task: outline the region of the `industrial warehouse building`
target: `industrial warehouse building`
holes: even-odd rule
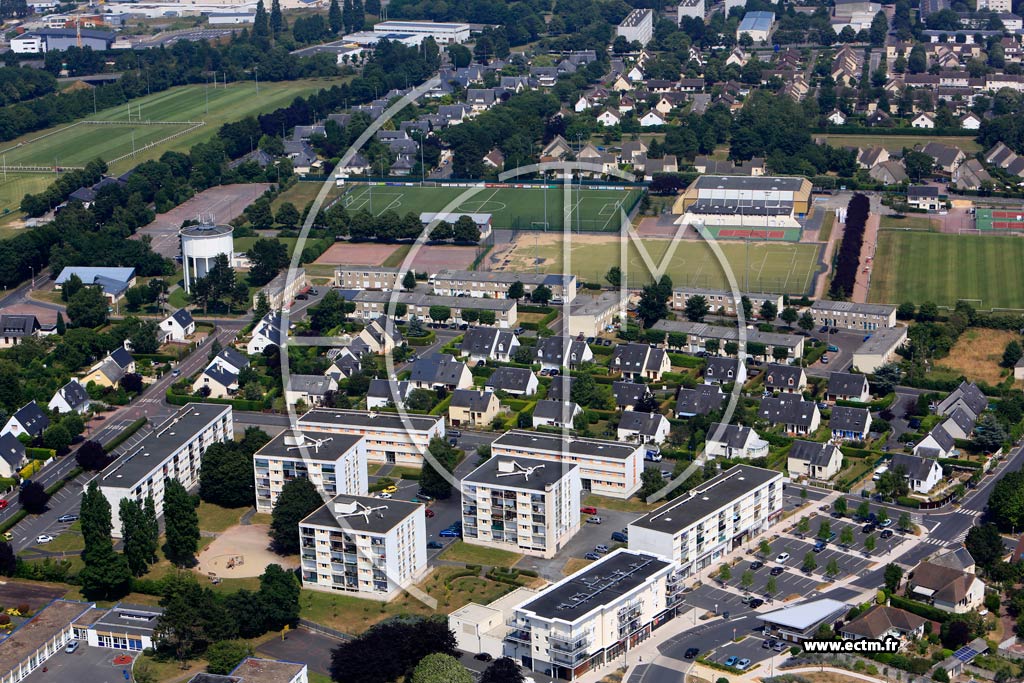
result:
[[[724,176],[704,175],[697,178],[677,199],[673,207],[674,214],[683,216],[681,222],[687,224],[699,223],[708,226],[733,226],[787,228],[800,228],[798,220],[810,213],[812,185],[808,179],[796,177],[776,177]]]

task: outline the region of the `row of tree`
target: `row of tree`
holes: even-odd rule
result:
[[[848,203],[845,226],[841,243],[834,264],[834,271],[829,295],[835,299],[847,299],[852,296],[856,278],[860,268],[860,260],[865,230],[870,208],[870,202],[867,196],[862,194],[855,194]]]

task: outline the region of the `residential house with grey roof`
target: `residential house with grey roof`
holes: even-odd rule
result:
[[[705,449],[707,457],[742,458],[748,459],[764,457],[768,455],[769,443],[761,438],[752,428],[735,424],[726,424],[715,422],[709,426],[706,436]]]
[[[746,366],[736,358],[711,356],[707,360],[703,375],[704,384],[728,384],[738,382],[742,384],[746,381]]]
[[[72,379],[55,392],[48,405],[49,410],[55,410],[60,413],[68,413],[72,412],[83,414],[89,410],[90,404],[90,398],[84,386],[76,379]]]
[[[671,365],[667,354],[664,350],[647,344],[631,343],[615,347],[609,366],[610,371],[614,373],[621,373],[624,378],[631,379],[660,380],[663,373],[671,371]]]
[[[614,381],[612,384],[612,393],[615,400],[616,408],[623,411],[632,411],[643,397],[651,393],[648,385],[642,383],[629,381]]]
[[[295,405],[301,402],[310,407],[320,406],[324,404],[325,398],[329,392],[335,392],[338,388],[338,383],[333,377],[321,375],[312,375],[290,374],[288,380],[288,384],[285,391],[285,397],[288,405]]]
[[[800,394],[806,387],[807,382],[805,371],[800,367],[777,364],[770,364],[764,369],[764,386],[767,391],[794,394]]]
[[[871,396],[866,375],[842,372],[832,372],[829,376],[826,392],[826,398],[827,402],[846,401],[853,401],[865,403],[870,402]]]
[[[592,361],[594,357],[593,351],[583,340],[561,336],[553,336],[539,339],[535,347],[534,357],[536,362],[540,363],[542,369],[550,370],[564,368],[577,369],[584,363]]]
[[[777,397],[769,397],[763,399],[758,411],[758,417],[773,426],[780,426],[784,432],[797,435],[806,435],[813,434],[820,424],[820,413],[815,402],[805,401],[798,395],[784,393]]]
[[[675,413],[677,418],[693,417],[697,415],[707,415],[722,408],[726,400],[726,395],[718,384],[700,384],[693,388],[681,388],[676,401]]]
[[[822,481],[828,481],[842,470],[842,453],[834,443],[822,443],[799,440],[795,440],[790,449],[787,459],[787,469],[791,477],[806,477],[813,480]]]
[[[433,353],[419,358],[411,364],[411,375],[409,380],[414,388],[429,389],[435,390],[442,387],[450,391],[472,387],[473,382],[470,371],[466,364],[457,360],[451,354]]]
[[[840,406],[834,406],[831,410],[829,422],[832,441],[847,441],[851,440],[862,441],[866,439],[869,433],[872,420],[870,412],[867,408]]]
[[[922,601],[946,612],[961,614],[979,609],[984,599],[985,584],[974,574],[930,562],[926,560],[921,562],[906,576],[906,593],[908,597]]]
[[[961,408],[976,421],[988,405],[988,399],[976,384],[964,381],[958,387],[939,403],[935,412],[940,415],[950,415],[956,408]]]
[[[0,430],[0,435],[9,433],[17,437],[24,434],[34,437],[40,436],[50,424],[49,418],[34,400],[23,406],[11,416]]]
[[[503,391],[508,394],[519,396],[529,396],[536,393],[538,386],[537,376],[530,370],[525,368],[498,367],[486,381],[485,387],[493,391]]]
[[[185,342],[189,336],[195,332],[196,326],[191,314],[187,309],[179,309],[159,323],[159,334],[162,342],[172,341],[177,342]]]
[[[537,401],[532,417],[533,428],[545,427],[564,428],[572,429],[575,417],[583,412],[579,405],[571,401],[545,400]]]
[[[12,478],[27,462],[25,445],[12,433],[2,433],[0,436],[0,476],[7,478]]]
[[[412,389],[411,384],[407,381],[402,381],[379,379],[372,379],[367,393],[367,409],[372,410],[393,405],[397,408],[402,408]]]
[[[648,413],[633,410],[624,412],[621,416],[617,430],[617,440],[655,444],[661,444],[668,438],[671,426],[667,418],[659,413]]]
[[[471,327],[465,331],[460,347],[460,357],[469,359],[474,364],[481,362],[492,361],[509,362],[520,345],[518,338],[509,330],[492,327]]]
[[[452,393],[448,412],[450,424],[454,427],[485,427],[490,425],[499,414],[500,403],[493,392],[474,389],[458,389]]]
[[[944,458],[955,457],[956,446],[954,437],[947,432],[941,424],[936,426],[919,442],[915,445],[914,450],[915,455],[921,455],[933,458]]]
[[[40,325],[35,315],[9,314],[0,315],[0,348],[9,348],[21,343],[25,338],[38,336],[40,331]]]
[[[936,459],[901,453],[894,454],[889,471],[902,471],[907,479],[911,490],[917,493],[928,494],[942,478],[942,468]]]

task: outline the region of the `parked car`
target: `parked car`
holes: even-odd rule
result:
[[[57,518],[58,523],[72,523],[78,520],[79,516],[76,514],[66,514],[61,516]]]
[[[776,652],[781,652],[785,650],[787,646],[784,641],[776,641],[772,648]]]
[[[425,517],[427,518],[431,518],[435,516],[435,512],[429,508],[425,510]]]
[[[490,653],[482,652],[475,655],[473,659],[484,662],[490,662],[494,659]]]
[[[829,357],[826,355],[822,355],[820,360],[822,364],[828,364],[829,362]]]
[[[730,667],[734,667],[740,659],[735,656],[730,656],[724,663],[725,666]]]
[[[13,533],[9,531],[4,533],[3,533],[2,537],[4,541],[9,541],[13,540]]]
[[[390,485],[381,490],[383,494],[384,493],[393,494],[397,492],[398,490],[397,486],[391,485]]]
[[[624,543],[628,543],[628,535],[620,531],[616,531],[611,534],[611,540],[615,542]]]
[[[37,536],[36,543],[41,544],[52,542],[55,538],[50,535],[46,534],[41,534]]]
[[[601,524],[602,522],[602,518],[598,516],[592,516],[587,519],[587,523],[592,524]]]
[[[879,528],[886,529],[894,524],[892,519],[885,519],[885,520],[879,523],[878,524]]]
[[[751,562],[749,569],[752,571],[756,571],[760,569],[764,566],[764,562],[755,560],[756,561]]]
[[[9,502],[5,499],[0,499],[0,510],[4,509],[8,506]]]
[[[603,346],[612,346],[612,340],[607,338],[603,340]]]
[[[835,345],[831,344],[829,344],[826,351],[834,353],[839,352],[839,348]]]
[[[870,524],[865,524],[862,528],[862,532],[868,534],[873,533],[876,529],[875,525],[868,523]]]
[[[785,564],[790,558],[790,553],[783,552],[776,557],[775,561],[780,564]]]
[[[748,595],[744,595],[741,599],[741,604],[746,605],[747,605],[754,599],[752,595],[746,594]]]
[[[429,495],[428,493],[421,489],[417,493],[417,497],[421,500],[426,501],[430,501],[434,500],[433,496]]]
[[[600,544],[595,547],[595,552],[602,554],[608,553],[611,549],[606,545]]]
[[[72,654],[78,650],[80,644],[78,640],[72,640],[67,643],[65,649],[65,653]]]
[[[764,600],[760,598],[755,598],[747,605],[752,609],[756,609],[764,604]]]
[[[770,575],[773,576],[779,576],[785,571],[783,567],[777,566],[773,567],[770,571]]]
[[[523,334],[524,330],[524,328],[522,327],[518,327],[513,330],[514,334],[519,335]]]
[[[762,642],[762,648],[765,649],[769,649],[776,643],[775,639],[767,639]]]
[[[392,494],[390,493],[384,492],[380,492],[377,497],[381,499],[388,500],[392,498]]]
[[[699,653],[699,649],[694,647],[690,647],[685,651],[684,655],[684,659],[691,660],[696,658]]]
[[[297,295],[296,296],[296,300],[308,300],[309,296],[307,294],[301,293]]]
[[[815,544],[812,550],[816,553],[820,553],[825,549],[826,545],[825,541],[819,539]]]
[[[884,539],[891,538],[894,534],[893,530],[891,529],[885,529],[880,533],[880,538]]]
[[[600,559],[601,556],[594,552],[589,552],[584,555],[584,559],[591,560],[596,560]]]
[[[427,542],[427,549],[441,549],[445,546],[441,542],[432,540]]]
[[[439,532],[439,536],[445,538],[457,538],[461,535],[459,530],[453,529],[451,528],[447,528]]]
[[[741,671],[745,670],[749,667],[751,663],[749,659],[744,658],[739,660],[735,666]]]
[[[581,512],[588,515],[596,515],[598,512],[597,508],[592,506],[581,506]]]

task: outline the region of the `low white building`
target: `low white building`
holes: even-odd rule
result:
[[[831,625],[849,611],[850,606],[843,602],[827,598],[799,603],[759,615],[762,622],[762,630],[765,635],[771,635],[782,641],[797,643],[814,638],[816,632],[821,625]]]
[[[665,442],[669,435],[671,426],[667,418],[659,413],[649,413],[632,410],[622,412],[617,430],[617,440],[636,442],[647,444],[660,444]]]
[[[416,415],[401,415],[383,412],[328,409],[314,409],[299,418],[299,428],[334,434],[353,434],[367,437],[366,449],[368,461],[418,467],[423,465],[423,455],[433,437],[444,438],[445,434],[444,418],[440,416]]]
[[[659,556],[631,550],[619,549],[540,592],[516,608],[505,641],[505,654],[518,661],[529,662],[530,670],[550,673],[555,679],[574,680],[585,673],[605,667],[622,656],[628,649],[649,638],[654,627],[670,617],[678,601],[681,585],[676,581],[674,564]]]
[[[425,507],[421,504],[359,496],[339,495],[299,522],[301,579],[304,588],[328,592],[336,592],[385,601],[397,596],[407,587],[424,577],[427,569]]]
[[[738,465],[722,473],[630,524],[628,533],[630,550],[652,553],[668,558],[679,565],[682,577],[693,575],[710,566],[734,548],[753,542],[780,518],[783,508],[782,473],[746,465]]]
[[[910,488],[914,493],[927,494],[942,480],[942,468],[937,460],[916,455],[897,453],[893,458],[889,469],[894,472],[903,471]]]
[[[579,529],[581,489],[578,466],[570,464],[554,463],[535,459],[502,456],[490,458],[462,480],[462,507],[463,539],[466,543],[500,548],[529,555],[552,558]]]
[[[273,311],[265,316],[254,328],[252,335],[246,346],[247,355],[256,355],[261,353],[270,346],[280,346],[282,337],[282,320],[280,312]]]
[[[822,443],[799,440],[795,440],[792,445],[788,454],[787,463],[787,469],[791,477],[805,477],[819,481],[828,481],[842,470],[842,453],[834,443]]]
[[[196,327],[195,322],[188,310],[184,309],[179,309],[162,321],[159,326],[160,332],[161,342],[173,341],[176,342],[185,342],[195,331]]]
[[[374,33],[384,34],[412,35],[424,39],[431,36],[439,45],[455,43],[463,43],[469,40],[470,34],[470,25],[465,23],[449,23],[425,21],[389,21],[379,22],[373,26]]]
[[[508,632],[507,622],[513,617],[515,607],[527,601],[536,595],[536,591],[526,587],[520,587],[486,605],[471,602],[447,615],[449,627],[455,635],[457,648],[464,652],[489,654],[495,659],[504,656],[504,639]]]
[[[707,457],[741,458],[750,459],[768,456],[769,443],[761,438],[752,428],[733,424],[723,424],[715,422],[711,424],[707,432],[705,444],[705,452]]]
[[[307,478],[323,496],[330,498],[340,495],[368,495],[366,437],[348,434],[331,434],[309,430],[284,430],[253,454],[257,512],[271,513],[285,483],[296,478]]]
[[[535,429],[541,427],[565,428],[572,429],[575,418],[583,413],[582,409],[577,403],[569,401],[545,400],[538,400],[532,415],[532,424]]]

